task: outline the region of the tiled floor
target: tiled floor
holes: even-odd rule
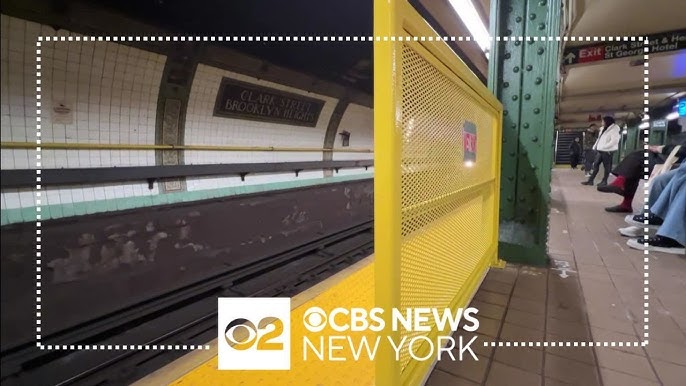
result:
[[[557,168],[553,173],[549,252],[552,266],[548,269],[509,265],[503,269],[491,269],[471,304],[479,309],[480,325],[475,349],[479,362],[468,357],[461,361],[440,361],[427,381],[428,386],[451,385],[547,385],[686,385],[686,257],[657,253],[647,255],[649,260],[649,342],[647,346],[633,344],[644,340],[644,252],[627,248],[625,239],[616,230],[625,225],[623,215],[606,213],[602,208],[618,203],[618,196],[599,193],[593,188],[580,185],[583,172]],[[500,342],[511,347],[485,347],[483,342]],[[521,342],[548,342],[521,348]],[[635,208],[640,209],[642,196],[635,199]],[[571,347],[559,347],[559,342],[570,343]]]

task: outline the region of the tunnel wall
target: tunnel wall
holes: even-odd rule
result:
[[[42,42],[42,101],[42,143],[59,142],[75,144],[118,144],[155,145],[160,85],[167,59],[165,55],[111,42],[67,42]],[[218,145],[322,148],[325,136],[337,99],[199,63],[193,77],[183,134],[184,145]],[[156,182],[150,190],[147,182],[52,187],[43,185],[42,216],[43,220],[251,193],[370,177],[373,170],[342,169],[332,177],[325,177],[322,171],[277,174],[249,175],[242,182],[240,177],[188,178],[182,191],[163,192]],[[55,31],[52,27],[2,14],[2,21],[2,169],[32,169],[36,167],[36,151],[32,149],[7,148],[6,142],[36,143],[36,41],[38,36],[83,36],[66,30]],[[214,117],[212,113],[221,77],[227,77],[324,100],[325,104],[315,128]],[[115,150],[97,149],[59,150],[42,148],[42,168],[77,168],[156,165],[155,150]],[[323,152],[207,151],[184,150],[181,158],[185,164],[218,163],[316,161],[323,160]],[[345,130],[351,133],[349,148],[372,148],[372,109],[351,103],[344,112],[338,131]],[[36,220],[35,191],[27,189],[2,189],[2,225]],[[372,159],[372,153],[333,153],[333,160]],[[57,123],[50,112],[60,102],[73,110],[59,119],[69,124]],[[335,148],[341,148],[340,136],[336,135]]]
[[[322,147],[327,126],[337,99],[312,93],[209,66],[201,64],[197,68],[190,97],[185,134],[185,145],[223,145],[289,147]],[[324,100],[325,104],[320,114],[316,127],[292,126],[276,123],[261,122],[213,116],[213,109],[221,81],[225,76],[232,79]],[[223,152],[186,150],[186,163],[194,164],[221,163],[316,161],[322,160],[322,154],[317,152]],[[189,189],[193,190],[241,185],[241,177],[199,178],[188,181]],[[263,183],[289,181],[311,178],[323,178],[323,171],[304,171],[297,177],[293,174],[248,176],[251,183]]]
[[[363,106],[355,104],[350,104],[346,110],[342,118],[338,128],[338,133],[334,143],[334,149],[339,149],[343,148],[342,138],[339,134],[346,131],[350,134],[349,147],[354,148],[364,148],[368,146],[373,146],[373,109]],[[373,153],[333,153],[333,160],[374,159]],[[341,169],[338,174],[347,175],[352,175],[366,172],[362,169]]]

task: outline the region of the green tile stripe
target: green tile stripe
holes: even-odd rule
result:
[[[176,192],[163,194],[90,201],[70,204],[41,205],[42,220],[62,218],[73,216],[90,214],[177,203],[263,192],[304,187],[324,184],[373,178],[373,172],[365,172],[365,173],[319,178],[239,186],[193,191]],[[32,222],[36,220],[36,207],[1,209],[1,225],[25,222]]]

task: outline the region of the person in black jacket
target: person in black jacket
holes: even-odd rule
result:
[[[570,144],[569,148],[570,160],[570,164],[572,169],[577,169],[577,165],[578,165],[581,153],[581,148],[580,141],[579,137],[575,137],[573,142]]]
[[[609,212],[626,213],[634,212],[631,205],[640,181],[646,173],[644,170],[644,164],[645,150],[638,150],[627,155],[617,166],[611,173],[617,177],[611,184],[597,187],[598,191],[609,193],[615,193],[625,197],[619,205],[610,207],[604,209]],[[649,168],[647,175],[651,175],[654,165],[665,163],[660,156],[668,157],[677,144],[681,145],[680,149],[677,153],[677,163],[682,163],[686,158],[686,138],[682,138],[681,143],[663,146],[649,146],[648,168]]]
[[[585,171],[586,177],[590,177],[593,168],[593,164],[597,155],[595,150],[592,149],[597,139],[599,130],[596,124],[592,123],[589,127],[584,134],[584,143],[583,141],[584,155],[583,170]]]

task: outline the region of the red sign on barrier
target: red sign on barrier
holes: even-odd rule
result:
[[[470,122],[465,122],[463,130],[463,139],[464,161],[466,163],[472,163],[476,161],[477,142],[477,138],[476,127],[474,123]]]
[[[475,153],[476,151],[476,135],[469,133],[465,133],[464,140],[464,148],[466,152],[471,153]]]

